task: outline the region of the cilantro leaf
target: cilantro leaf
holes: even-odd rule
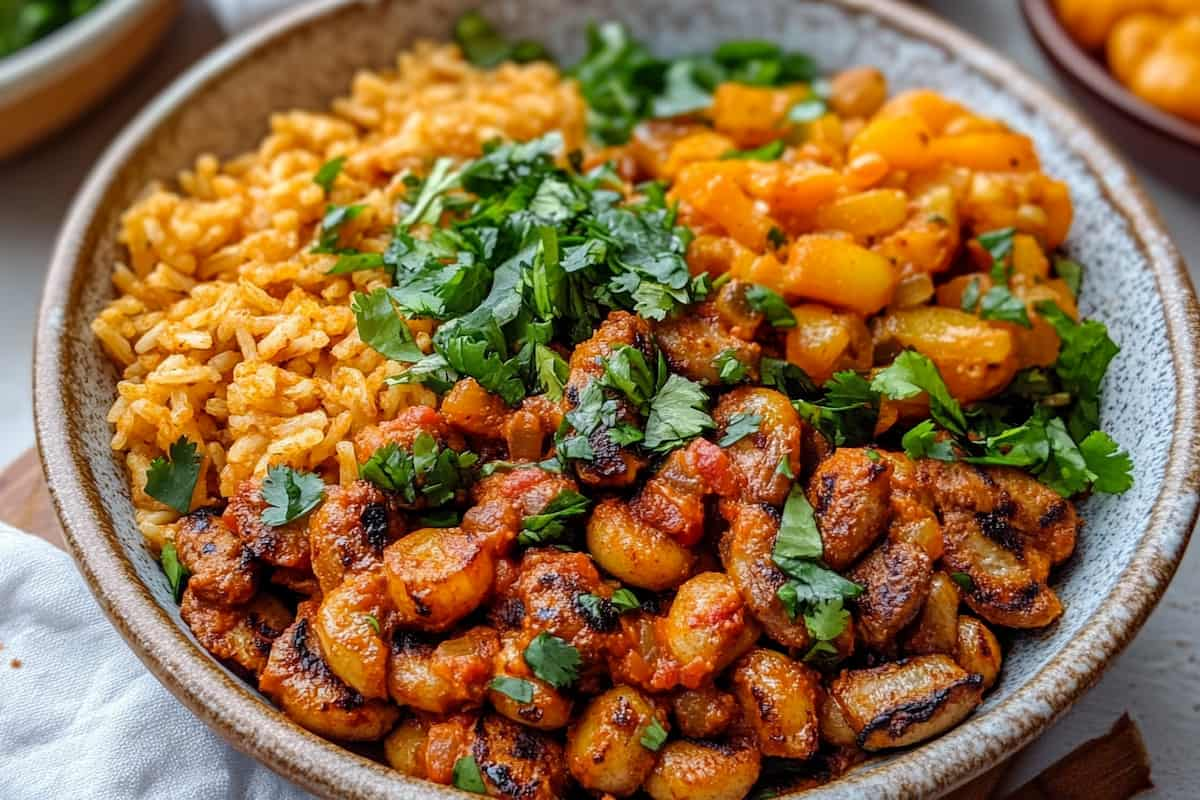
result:
[[[604,361],[604,371],[600,379],[600,384],[621,394],[641,413],[647,413],[651,399],[657,388],[657,378],[647,364],[644,356],[639,350],[627,345],[621,345],[612,351]]]
[[[726,160],[740,160],[773,161],[778,159],[782,154],[785,148],[785,142],[777,139],[757,148],[742,150],[733,149],[722,154],[719,159]]]
[[[488,684],[489,688],[502,694],[519,703],[528,704],[532,702],[534,694],[534,684],[527,680],[500,675],[493,678]]]
[[[412,505],[421,500],[426,507],[437,507],[450,502],[474,480],[471,470],[479,459],[474,453],[441,447],[430,433],[422,431],[414,439],[409,451],[392,442],[381,446],[366,461],[359,465],[359,476],[384,490],[397,493],[403,502]]]
[[[786,454],[781,457],[774,473],[784,476],[790,480],[795,478],[795,476],[790,464],[789,456]]]
[[[779,294],[764,286],[753,284],[745,289],[745,298],[750,307],[754,310],[763,313],[769,323],[775,327],[787,328],[796,326],[795,316],[786,302]]]
[[[1108,335],[1106,325],[1092,319],[1077,324],[1052,301],[1045,301],[1035,306],[1042,317],[1053,326],[1061,340],[1061,348],[1054,369],[1065,390],[1074,395],[1075,401],[1067,422],[1072,435],[1079,441],[1099,427],[1099,398],[1102,381],[1110,363],[1120,349]]]
[[[180,603],[190,572],[179,562],[177,550],[173,542],[168,541],[163,545],[160,555],[160,560],[163,570],[173,594],[176,603]]]
[[[796,400],[793,404],[802,417],[811,424],[827,439],[837,446],[852,445],[868,442],[872,439],[878,414],[879,398],[871,383],[854,371],[836,372],[825,385],[825,397],[817,401]]]
[[[562,398],[564,387],[569,376],[569,365],[556,351],[543,344],[537,344],[535,348],[535,365],[539,384],[547,398],[552,401],[557,402]]]
[[[332,275],[346,274],[358,271],[381,268],[385,266],[384,255],[379,253],[369,252],[355,252],[340,255],[337,261],[327,274]]]
[[[461,175],[453,170],[453,158],[441,157],[435,161],[428,175],[422,182],[420,191],[408,211],[398,224],[403,227],[408,227],[418,223],[436,224],[441,217],[444,207],[443,195],[458,184]]]
[[[619,613],[623,613],[641,608],[641,604],[636,595],[633,591],[627,588],[620,588],[615,591],[610,599],[613,606],[617,609]]]
[[[981,296],[981,282],[979,277],[975,276],[968,282],[963,291],[960,304],[961,309],[969,313],[977,313]]]
[[[805,625],[811,637],[818,642],[834,640],[844,631],[849,620],[850,614],[844,607],[843,597],[839,596],[813,603],[811,609],[804,613]]]
[[[965,434],[967,425],[960,405],[950,394],[937,368],[929,358],[915,351],[908,350],[899,354],[891,365],[877,373],[870,383],[871,389],[894,400],[904,400],[925,392],[929,398],[931,416],[943,427],[959,435]]]
[[[575,490],[563,489],[538,514],[525,517],[522,523],[522,530],[518,537],[518,543],[525,546],[548,543],[557,540],[565,532],[568,519],[587,513],[590,503],[589,499]]]
[[[1009,227],[981,233],[976,237],[979,244],[988,252],[992,259],[991,276],[995,284],[1007,284],[1009,271],[1007,261],[1013,250],[1013,238],[1016,232],[1015,228]]]
[[[786,574],[799,569],[799,562],[821,558],[824,549],[812,507],[804,493],[803,486],[793,485],[786,500],[772,555],[773,560]]]
[[[974,591],[974,583],[970,575],[964,572],[951,572],[950,577],[963,591],[970,592]]]
[[[427,386],[435,392],[444,393],[450,390],[460,377],[458,373],[450,367],[447,361],[441,354],[433,353],[422,357],[419,361],[409,365],[406,371],[387,377],[384,381],[389,385],[399,385],[411,383],[419,383]]]
[[[717,370],[720,381],[725,384],[737,384],[746,379],[748,371],[747,366],[737,358],[737,352],[730,347],[719,352],[713,359],[713,367]]]
[[[284,525],[309,513],[322,501],[325,491],[325,483],[315,474],[296,471],[287,466],[276,465],[269,468],[261,486],[261,493],[268,506],[261,512],[261,521],[267,525],[276,526]]]
[[[983,319],[1015,323],[1028,328],[1032,327],[1027,311],[1025,303],[1011,292],[1007,286],[997,285],[988,290],[983,296],[979,308],[979,316]]]
[[[577,679],[582,660],[577,649],[557,636],[541,631],[524,650],[524,658],[534,675],[554,687],[560,689],[568,687]]]
[[[455,761],[452,772],[452,782],[455,787],[464,791],[482,795],[487,795],[487,790],[478,763],[472,755],[467,755],[459,758]]]
[[[723,435],[717,444],[722,447],[728,447],[748,436],[758,432],[762,416],[749,413],[738,412],[731,415]]]
[[[809,397],[816,395],[818,390],[815,384],[803,369],[785,360],[769,357],[763,357],[760,362],[760,382],[765,387],[775,389],[790,398]]]
[[[664,454],[684,445],[690,440],[713,428],[715,424],[707,411],[708,397],[698,384],[672,372],[651,401],[649,415],[646,422],[644,444],[647,449],[657,453]]]
[[[932,420],[927,419],[919,423],[903,435],[901,444],[910,459],[931,458],[942,461],[954,461],[956,457],[951,443],[944,440],[939,440],[937,430]]]
[[[351,301],[351,309],[355,316],[359,338],[366,344],[390,360],[402,362],[418,362],[424,357],[405,321],[398,316],[386,288],[377,288],[369,294],[355,293]]]
[[[201,457],[198,451],[198,447],[184,436],[180,436],[169,448],[167,459],[160,456],[152,460],[146,473],[145,492],[155,499],[183,514],[188,513],[200,471]]]
[[[639,740],[640,744],[647,749],[656,752],[661,749],[668,737],[668,733],[656,717],[652,717],[643,730]]]
[[[326,195],[330,193],[333,185],[337,177],[340,173],[346,160],[346,156],[342,155],[331,159],[323,164],[314,175],[313,182],[320,186]]]
[[[380,622],[376,616],[368,613],[362,616],[363,620],[377,635],[381,635],[382,632]]]
[[[1063,257],[1056,257],[1053,262],[1053,269],[1056,276],[1064,281],[1073,296],[1078,297],[1082,285],[1083,275],[1083,267],[1076,261]]]
[[[347,222],[354,220],[366,209],[366,205],[350,205],[346,206],[330,204],[326,209],[318,229],[317,243],[310,249],[310,253],[329,254],[341,252],[339,245],[341,227]]]
[[[1128,453],[1119,449],[1118,445],[1105,432],[1097,430],[1092,432],[1078,445],[1089,472],[1093,474],[1094,488],[1099,491],[1114,494],[1121,494],[1133,486],[1132,470],[1134,466]]]

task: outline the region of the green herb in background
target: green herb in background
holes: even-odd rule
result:
[[[103,0],[4,0],[0,5],[0,59],[33,43],[97,7]]]

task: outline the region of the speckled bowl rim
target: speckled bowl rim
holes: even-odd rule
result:
[[[1111,591],[1081,630],[1022,687],[1000,703],[943,736],[889,760],[869,764],[804,797],[931,796],[961,785],[1028,743],[1096,682],[1105,666],[1130,641],[1165,590],[1184,551],[1196,520],[1200,490],[1200,433],[1195,416],[1200,369],[1200,311],[1182,259],[1128,166],[1090,125],[1007,60],[971,36],[923,11],[891,0],[821,0],[853,12],[870,14],[884,25],[947,50],[1045,116],[1057,134],[1093,172],[1113,206],[1125,217],[1153,272],[1162,304],[1177,384],[1172,443],[1162,483],[1142,539]],[[74,558],[104,612],[143,662],[182,702],[233,745],[318,796],[346,798],[421,798],[462,796],[453,790],[408,778],[301,729],[221,669],[176,626],[143,585],[116,538],[103,533],[104,508],[82,489],[91,472],[75,441],[70,387],[63,380],[68,338],[62,323],[85,282],[77,268],[93,216],[119,169],[172,113],[230,67],[310,22],[364,0],[325,0],[286,11],[224,44],[181,76],[124,129],[92,170],[69,212],[54,249],[36,332],[34,370],[36,428],[44,472]]]

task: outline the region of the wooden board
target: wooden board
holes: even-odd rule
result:
[[[1060,797],[1079,797],[1088,800],[1123,800],[1150,787],[1148,759],[1136,724],[1126,715],[1122,717],[1108,734],[1088,742],[1040,774],[1034,781],[1008,796],[1005,800],[1049,800]],[[35,450],[30,449],[0,472],[0,520],[44,539],[65,550],[63,533],[46,487],[39,459]],[[996,787],[1019,753],[949,795],[945,800],[997,800]],[[1080,794],[1063,794],[1067,787],[1074,787]],[[1122,779],[1114,780],[1114,773]]]
[[[41,464],[36,450],[31,448],[0,472],[0,520],[19,529],[38,536],[65,550],[65,539],[44,480]]]

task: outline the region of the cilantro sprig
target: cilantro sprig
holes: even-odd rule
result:
[[[324,499],[325,485],[319,476],[311,473],[299,472],[287,466],[277,465],[269,468],[261,486],[261,494],[267,505],[260,515],[263,522],[268,525],[275,526],[285,525],[311,512]]]
[[[200,471],[201,457],[197,445],[188,440],[184,435],[169,446],[167,459],[160,456],[152,460],[146,474],[145,490],[148,495],[183,514],[188,513]]]
[[[590,505],[590,500],[575,490],[566,489],[561,491],[536,515],[527,516],[523,519],[521,532],[518,536],[518,543],[527,546],[551,543],[560,539],[573,518],[586,514]]]
[[[423,507],[432,508],[449,503],[473,481],[473,469],[479,457],[468,451],[461,452],[440,446],[431,434],[423,431],[414,438],[410,451],[394,443],[383,445],[359,466],[359,476],[382,489],[397,493],[405,503],[412,505],[421,500]]]
[[[833,648],[821,644],[837,638],[845,628],[850,615],[843,605],[845,600],[861,595],[862,587],[844,578],[821,563],[823,546],[815,516],[801,486],[797,483],[792,488],[786,501],[771,558],[788,579],[777,591],[778,598],[793,619],[802,617],[814,644],[812,653],[827,652]]]
[[[557,636],[541,631],[524,650],[524,660],[537,677],[556,688],[566,688],[577,680],[582,660],[577,649]]]

